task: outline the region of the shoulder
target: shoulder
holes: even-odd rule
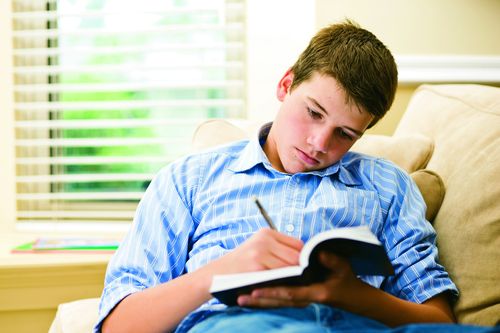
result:
[[[197,194],[202,183],[206,182],[210,182],[209,179],[222,176],[224,172],[231,163],[240,156],[240,153],[245,146],[245,141],[240,141],[211,149],[183,156],[171,162],[159,170],[154,177],[148,187],[147,193],[153,193],[160,198],[166,198],[170,195],[179,196],[188,207]]]

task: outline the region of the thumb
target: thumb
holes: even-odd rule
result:
[[[350,264],[348,260],[344,257],[335,254],[327,251],[322,251],[319,255],[319,259],[322,265],[331,271],[337,272],[341,272],[347,270],[345,269],[350,269]]]

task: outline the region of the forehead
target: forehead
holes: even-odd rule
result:
[[[308,80],[302,83],[298,88],[301,98],[308,104],[324,112],[327,118],[341,126],[346,126],[353,129],[358,133],[362,134],[373,120],[374,116],[357,105],[346,93],[342,86],[332,77],[327,75],[315,74]]]
[[[363,114],[366,111],[350,97],[340,83],[332,76],[315,72],[309,79],[301,83],[297,88],[301,88],[302,91],[308,99],[313,99],[326,108],[327,105],[332,104],[336,107],[345,107],[352,111],[356,111]]]

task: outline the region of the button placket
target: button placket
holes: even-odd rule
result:
[[[291,212],[290,217],[286,223],[285,229],[290,235],[295,237],[300,238],[301,234],[303,212],[305,208],[304,205],[304,200],[305,195],[304,191],[300,186],[300,174],[295,174],[290,177],[289,188],[288,195],[292,204],[290,207]]]
[[[295,215],[296,203],[295,197],[297,194],[297,189],[295,175],[291,175],[288,180],[286,187],[285,196],[285,204],[283,208],[282,217],[283,217],[282,224],[284,228],[284,232],[288,235],[293,237],[297,237],[299,236],[297,232],[298,230],[295,219],[296,213]]]

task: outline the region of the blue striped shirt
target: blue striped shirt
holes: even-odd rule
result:
[[[367,225],[384,245],[395,270],[395,275],[390,277],[370,276],[361,277],[365,282],[403,299],[421,303],[444,291],[458,292],[445,270],[437,261],[436,236],[432,227],[425,219],[425,205],[417,187],[407,174],[389,161],[356,153],[349,152],[337,163],[325,169],[306,173],[288,174],[277,171],[272,167],[261,147],[263,138],[241,141],[185,157],[167,166],[156,175],[138,206],[131,229],[108,265],[96,331],[100,330],[101,322],[125,296],[173,279],[185,273],[193,271],[237,247],[266,224],[250,197],[257,195],[279,230],[286,234],[306,241],[314,234],[335,227]],[[185,332],[208,314],[223,309],[223,305],[212,299],[186,317],[178,326],[176,332]]]

